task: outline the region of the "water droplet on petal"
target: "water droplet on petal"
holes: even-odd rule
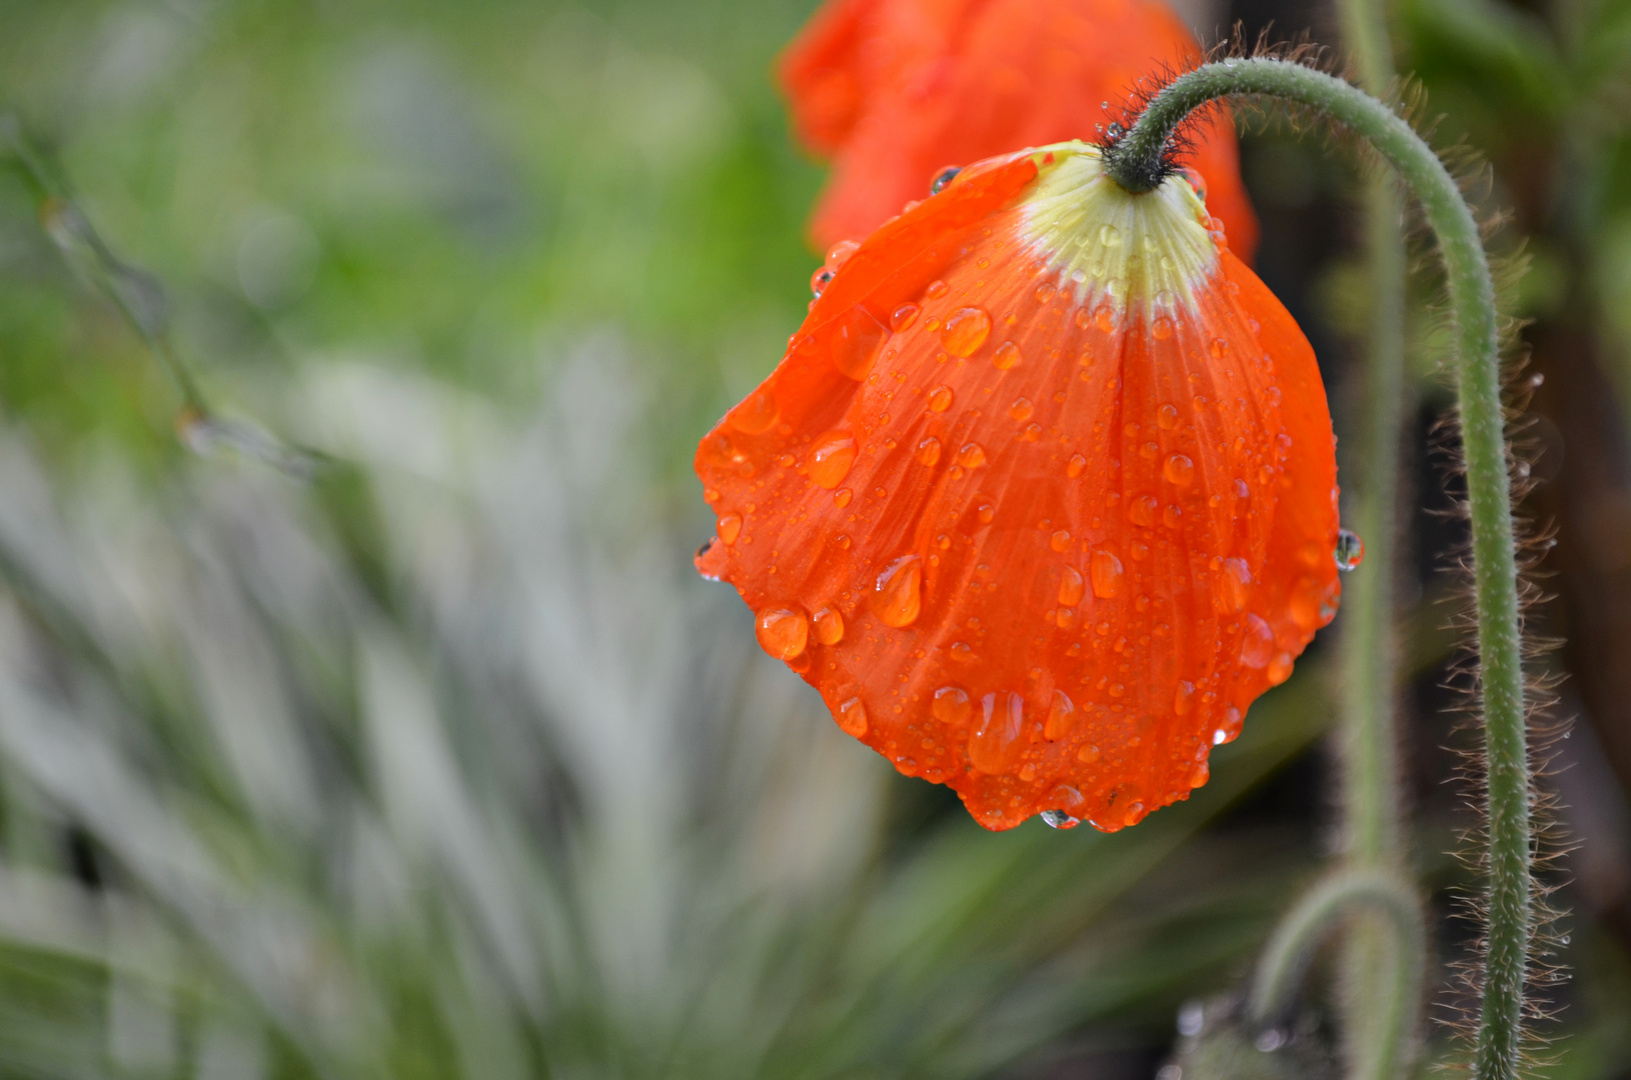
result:
[[[1023,359],[1019,349],[1011,342],[1005,342],[995,350],[992,359],[994,366],[999,370],[1009,370],[1019,365]]]
[[[835,505],[840,508],[846,507],[851,501],[853,494],[851,490],[847,488],[841,488],[834,492],[833,500]]]
[[[756,622],[756,635],[761,646],[769,655],[782,660],[789,660],[803,652],[808,644],[809,624],[803,612],[790,609],[772,609],[760,613]]]
[[[1172,337],[1175,329],[1172,320],[1165,316],[1160,316],[1154,320],[1151,329],[1152,334],[1156,340],[1166,340]]]
[[[1266,673],[1270,685],[1279,685],[1286,681],[1292,672],[1294,664],[1293,659],[1289,653],[1283,651],[1276,654],[1269,664]]]
[[[1364,542],[1357,534],[1345,529],[1339,531],[1335,551],[1335,563],[1339,571],[1351,571],[1362,563],[1364,556]]]
[[[907,303],[895,309],[891,316],[890,323],[891,330],[898,333],[910,328],[915,322],[920,311],[919,305]]]
[[[971,715],[972,709],[968,694],[957,686],[943,686],[935,692],[931,705],[931,713],[935,718],[943,723],[954,726],[965,726]]]
[[[936,438],[931,436],[920,442],[916,452],[916,461],[925,466],[933,466],[938,463],[941,455],[941,442]]]
[[[951,389],[943,384],[932,389],[928,395],[927,401],[929,409],[934,412],[944,412],[951,406],[953,399],[953,393]]]
[[[971,442],[964,445],[957,454],[957,463],[965,468],[972,469],[983,466],[987,460],[984,450],[979,444]]]
[[[1085,583],[1082,574],[1073,567],[1065,566],[1062,571],[1058,595],[1059,604],[1069,607],[1073,607],[1081,602],[1085,594]]]
[[[868,713],[859,697],[853,697],[840,704],[836,718],[841,730],[855,738],[864,738],[869,729]]]
[[[1136,525],[1144,527],[1153,527],[1155,520],[1155,514],[1159,504],[1156,498],[1146,495],[1134,500],[1128,507],[1128,518]]]
[[[779,417],[779,408],[773,393],[767,388],[759,388],[728,414],[727,421],[731,427],[745,434],[760,434],[770,429]]]
[[[909,626],[918,618],[921,608],[922,561],[920,555],[912,554],[897,559],[881,572],[876,579],[870,598],[872,609],[887,626],[898,628]]]
[[[1161,406],[1157,412],[1157,423],[1164,430],[1174,430],[1178,423],[1178,412],[1175,406],[1168,404]]]
[[[1069,532],[1065,530],[1059,530],[1054,532],[1050,538],[1050,547],[1056,552],[1063,552],[1068,548],[1071,536]]]
[[[942,341],[947,351],[954,356],[965,358],[970,356],[984,344],[991,331],[991,318],[983,308],[971,306],[954,311],[946,320]]]
[[[1100,758],[1101,754],[1100,748],[1096,745],[1092,744],[1085,744],[1077,751],[1077,757],[1079,761],[1090,764],[1095,762]]]
[[[857,454],[857,446],[852,434],[842,431],[831,431],[819,437],[812,446],[807,464],[809,476],[814,483],[826,489],[835,489],[849,473]]]
[[[1023,728],[1024,718],[1024,701],[1019,694],[1010,692],[1000,696],[1004,699],[999,703],[999,695],[990,692],[981,698],[982,722],[971,734],[968,745],[969,762],[977,769],[992,774],[1005,772],[1013,763]]]
[[[1244,559],[1234,557],[1224,560],[1221,577],[1222,595],[1229,611],[1238,612],[1244,609],[1249,599],[1248,587],[1252,584],[1253,579],[1248,566]]]
[[[1061,809],[1049,809],[1041,812],[1040,816],[1044,823],[1055,829],[1066,829],[1071,828],[1079,824],[1079,820]]]
[[[1009,410],[1010,417],[1017,422],[1024,422],[1030,419],[1034,412],[1034,407],[1031,401],[1023,396],[1013,402]]]
[[[977,519],[983,524],[990,524],[994,518],[994,507],[989,504],[983,504],[976,508]]]
[[[1249,668],[1262,669],[1267,665],[1273,656],[1275,643],[1273,633],[1267,622],[1257,615],[1249,613],[1246,617],[1240,650],[1240,661]]]
[[[962,171],[960,167],[949,167],[937,174],[930,185],[930,195],[937,195],[948,186]]]
[[[1176,684],[1173,708],[1176,715],[1183,716],[1192,711],[1194,698],[1196,689],[1193,683],[1186,681],[1181,681]]]
[[[1044,727],[1044,737],[1050,740],[1058,740],[1069,736],[1074,720],[1075,707],[1070,697],[1063,690],[1055,690],[1048,715]]]
[[[857,304],[848,309],[835,323],[829,343],[829,354],[836,369],[848,378],[859,381],[867,375],[890,335],[888,329],[864,306]]]
[[[1100,226],[1098,237],[1101,245],[1108,248],[1120,247],[1122,239],[1120,232],[1114,225],[1107,223]]]
[[[825,645],[832,645],[840,643],[844,637],[845,625],[841,614],[836,608],[826,607],[816,612],[813,617],[815,636],[818,642]]]
[[[1091,561],[1090,574],[1094,596],[1101,598],[1113,598],[1119,593],[1124,576],[1123,565],[1116,555],[1106,550],[1099,550],[1094,553]]]
[[[729,514],[719,518],[717,531],[720,539],[726,546],[734,545],[742,529],[743,520],[739,515]]]
[[[1163,467],[1163,475],[1167,481],[1177,486],[1186,486],[1192,482],[1194,473],[1194,465],[1192,459],[1182,454],[1175,454],[1168,457]]]
[[[1079,454],[1072,456],[1067,463],[1066,470],[1067,477],[1073,479],[1080,476],[1085,469],[1087,463],[1086,458]]]
[[[939,299],[945,296],[949,291],[948,285],[942,280],[935,280],[928,285],[925,290],[925,296],[931,299]]]

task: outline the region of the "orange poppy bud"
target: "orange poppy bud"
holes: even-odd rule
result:
[[[833,175],[810,224],[811,235],[822,250],[841,240],[866,236],[911,199],[919,198],[939,170],[1027,147],[1086,137],[1122,118],[1119,104],[1146,78],[1192,67],[1203,58],[1197,42],[1172,9],[1154,0],[830,0],[784,53],[777,68],[799,136],[811,150],[834,162]],[[1239,178],[1235,135],[1227,114],[1220,110],[1195,123],[1191,163],[1212,187],[1207,202],[1224,224],[1236,254],[1250,263],[1258,227]]]
[[[1053,822],[1117,829],[1205,783],[1211,746],[1235,738],[1250,702],[1281,680],[1339,600],[1334,436],[1312,349],[1282,305],[1226,247],[1223,233],[1186,177],[1174,174],[1149,194],[1130,194],[1103,174],[1097,147],[1067,143],[984,161],[829,264],[830,278],[776,371],[702,440],[694,463],[718,518],[717,535],[696,558],[701,573],[733,583],[755,613],[759,642],[820,690],[842,729],[882,753],[902,772],[952,786],[984,827],[1006,829],[1041,811]]]

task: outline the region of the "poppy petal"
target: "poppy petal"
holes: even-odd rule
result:
[[[1337,601],[1334,449],[1327,407],[1310,347],[1284,309],[1228,249],[1191,185],[1176,176],[1148,195],[1130,195],[1101,174],[1097,149],[1073,142],[983,162],[864,242],[838,269],[775,372],[701,442],[695,464],[719,519],[718,540],[697,559],[701,572],[733,583],[758,617],[761,643],[820,690],[841,727],[888,757],[900,771],[951,785],[986,828],[1009,828],[1042,810],[1116,830],[1206,781],[1209,748],[1234,736],[1252,699],[1283,678]]]
[[[837,241],[865,236],[909,200],[922,197],[932,176],[946,166],[963,164],[1027,146],[1091,136],[1097,127],[1122,118],[1111,108],[1148,79],[1198,64],[1203,52],[1183,22],[1160,0],[837,0],[823,7],[779,60],[779,73],[800,137],[812,151],[834,161],[833,174],[812,219],[811,234],[823,251]],[[1225,224],[1235,251],[1249,261],[1256,244],[1257,224],[1239,179],[1235,135],[1227,114],[1207,116],[1196,125],[1190,164],[1210,182],[1209,206]]]

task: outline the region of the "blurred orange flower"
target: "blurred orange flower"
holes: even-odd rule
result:
[[[834,161],[833,174],[809,227],[818,247],[866,236],[913,199],[922,198],[932,177],[945,168],[1028,147],[1095,136],[1097,127],[1122,118],[1108,103],[1121,103],[1142,79],[1199,63],[1202,51],[1180,19],[1160,0],[830,0],[782,56],[778,69],[799,135],[811,150]],[[1225,224],[1235,254],[1250,264],[1257,240],[1257,223],[1240,182],[1234,132],[1226,114],[1216,113],[1197,125],[1191,163],[1210,185],[1209,206]]]
[[[828,261],[831,277],[774,373],[702,440],[694,464],[717,516],[717,535],[697,556],[701,573],[733,583],[755,613],[759,643],[820,690],[842,729],[885,755],[902,772],[951,785],[986,828],[1006,829],[1043,810],[1052,824],[1122,828],[1206,782],[1209,749],[1236,736],[1249,703],[1283,679],[1338,600],[1334,436],[1312,349],[1285,309],[1229,249],[1190,181],[1177,174],[1149,194],[1131,195],[1102,173],[1098,148],[1070,142],[983,161],[860,244],[839,244]]]

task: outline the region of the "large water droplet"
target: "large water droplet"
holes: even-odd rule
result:
[[[1055,690],[1050,706],[1050,710],[1044,726],[1044,736],[1051,741],[1065,738],[1069,735],[1074,722],[1075,708],[1073,701],[1063,690]]]
[[[1067,566],[1062,568],[1060,584],[1058,594],[1058,600],[1061,605],[1072,607],[1080,603],[1085,594],[1085,584],[1083,575],[1073,567]]]
[[[982,722],[970,735],[968,750],[970,763],[981,771],[994,774],[1005,772],[1015,762],[1024,720],[1024,701],[1019,694],[1010,692],[1000,695],[990,692],[981,698]]]
[[[888,329],[864,306],[858,304],[851,307],[836,323],[832,338],[830,355],[835,368],[846,377],[859,381],[867,375],[890,335]]]
[[[935,280],[928,285],[925,290],[925,296],[930,299],[939,299],[945,296],[949,291],[949,286],[942,280]]]
[[[743,520],[738,514],[726,514],[718,520],[718,534],[721,541],[727,546],[734,545],[741,531],[743,524]]]
[[[1062,809],[1049,809],[1041,812],[1040,816],[1044,823],[1055,829],[1066,829],[1071,828],[1079,824],[1079,819],[1072,816]]]
[[[1240,661],[1250,668],[1261,669],[1265,667],[1274,655],[1275,645],[1273,632],[1265,620],[1255,614],[1248,614],[1245,619],[1245,623],[1240,650]]]
[[[824,607],[812,616],[816,640],[825,645],[832,645],[840,643],[844,636],[845,627],[841,613],[835,608]]]
[[[1158,340],[1166,340],[1172,337],[1174,330],[1174,325],[1171,319],[1165,316],[1155,318],[1151,328],[1152,335]]]
[[[1339,530],[1335,551],[1335,561],[1338,571],[1351,571],[1362,563],[1364,556],[1364,542],[1358,535],[1346,529]]]
[[[829,490],[837,487],[848,474],[855,460],[858,448],[852,434],[842,431],[831,431],[819,437],[813,445],[808,458],[808,474],[814,483]]]
[[[1168,457],[1163,467],[1163,475],[1168,482],[1178,486],[1187,486],[1192,482],[1194,473],[1194,463],[1187,455],[1175,454]]]
[[[770,655],[781,660],[789,660],[804,652],[808,642],[809,626],[808,620],[802,612],[791,609],[772,609],[759,613],[756,622],[756,634],[761,647]]]
[[[1067,477],[1073,479],[1079,477],[1085,469],[1087,462],[1085,457],[1077,453],[1071,457],[1067,463],[1066,470]]]
[[[819,268],[813,273],[810,284],[813,295],[818,298],[822,295],[827,285],[833,280],[835,273],[832,268],[825,266]]]
[[[1124,577],[1123,565],[1116,555],[1106,550],[1100,550],[1093,554],[1090,567],[1090,574],[1094,596],[1101,598],[1113,598],[1119,593]]]
[[[862,738],[869,732],[869,722],[867,712],[864,705],[857,696],[846,700],[840,704],[836,718],[838,724],[844,732],[856,738]]]
[[[971,306],[957,310],[947,318],[942,337],[942,341],[947,351],[955,356],[965,358],[970,356],[984,344],[991,331],[991,318],[983,308]]]
[[[773,394],[767,387],[761,387],[731,411],[726,418],[729,426],[745,434],[760,434],[771,428],[779,417],[779,407]]]
[[[992,359],[994,366],[999,370],[1009,370],[1019,365],[1023,359],[1019,349],[1011,342],[1005,342],[995,350]]]
[[[957,686],[944,686],[936,691],[931,702],[931,713],[935,718],[943,723],[954,726],[965,726],[971,715],[972,708],[968,694]]]
[[[1099,243],[1105,247],[1109,248],[1120,247],[1122,240],[1120,232],[1114,225],[1106,223],[1100,226],[1098,235]]]
[[[950,408],[953,401],[953,391],[945,385],[940,385],[932,389],[929,393],[927,399],[928,409],[933,412],[943,412]]]
[[[1177,408],[1171,404],[1164,404],[1157,410],[1157,422],[1159,427],[1164,430],[1172,430],[1177,427],[1179,419]]]
[[[1248,566],[1243,558],[1233,557],[1224,561],[1220,578],[1222,594],[1227,610],[1231,612],[1238,612],[1244,609],[1249,599],[1248,587],[1252,584],[1253,579]]]
[[[930,185],[930,195],[936,195],[946,188],[962,171],[960,167],[949,167],[937,174]]]
[[[1158,508],[1158,501],[1155,497],[1146,495],[1133,500],[1128,506],[1128,518],[1136,525],[1148,528],[1153,526],[1155,522],[1155,515]]]
[[[1276,654],[1269,664],[1266,673],[1270,685],[1279,685],[1286,681],[1292,672],[1294,663],[1290,653],[1282,651]]]
[[[1176,715],[1181,716],[1187,715],[1192,709],[1196,689],[1193,683],[1186,681],[1179,681],[1175,689],[1173,709]]]
[[[890,329],[898,333],[910,328],[915,322],[920,310],[919,305],[907,303],[895,309],[890,320]]]
[[[939,462],[941,455],[941,442],[936,438],[931,436],[921,441],[916,452],[916,459],[920,464],[931,467]]]
[[[1124,812],[1123,821],[1124,826],[1134,826],[1146,816],[1148,811],[1143,803],[1139,801],[1134,801],[1127,806]]]
[[[1010,417],[1017,422],[1023,423],[1029,420],[1034,413],[1034,406],[1028,398],[1020,397],[1015,400],[1010,407],[1009,412]]]
[[[921,608],[922,561],[920,556],[912,554],[896,559],[877,576],[870,598],[872,609],[887,626],[898,628],[909,626],[918,618]]]
[[[979,444],[971,442],[964,445],[959,451],[957,457],[957,463],[965,468],[972,469],[983,466],[987,460],[984,450]]]

